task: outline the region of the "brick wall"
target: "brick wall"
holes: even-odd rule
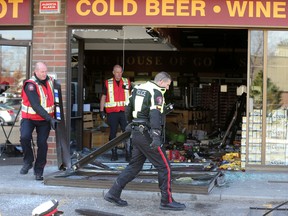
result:
[[[67,58],[67,27],[65,24],[65,4],[66,0],[61,0],[61,14],[39,14],[39,0],[34,0],[33,23],[33,33],[32,56],[32,67],[37,61],[42,61],[46,63],[48,67],[48,72],[56,73],[57,79],[61,82],[62,86],[62,93],[64,100],[63,102],[65,107],[66,90],[66,86]],[[55,132],[51,131],[48,141],[49,148],[48,153],[48,159],[47,164],[51,164],[56,165],[57,163],[56,145]]]

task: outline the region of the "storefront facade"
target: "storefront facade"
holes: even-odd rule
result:
[[[287,117],[287,107],[288,101],[287,97],[288,39],[288,6],[286,1],[282,0],[259,1],[255,0],[247,1],[232,1],[184,0],[180,1],[168,0],[148,0],[144,1],[136,0],[73,0],[51,1],[27,1],[20,3],[16,1],[2,1],[0,13],[0,31],[24,30],[30,32],[32,37],[23,40],[0,39],[2,66],[1,78],[4,80],[3,72],[5,67],[3,60],[7,63],[7,56],[3,54],[4,48],[22,45],[25,49],[25,67],[9,69],[10,73],[6,76],[13,77],[12,71],[20,70],[23,78],[28,78],[31,74],[32,65],[39,60],[47,63],[49,70],[62,83],[65,105],[68,137],[66,142],[70,142],[72,120],[76,122],[74,130],[82,131],[82,124],[83,102],[79,99],[84,97],[81,86],[76,85],[78,100],[76,109],[70,106],[72,104],[73,83],[83,83],[84,59],[85,41],[79,39],[73,46],[74,33],[80,31],[93,32],[93,29],[115,29],[121,31],[124,26],[147,26],[157,28],[205,28],[246,29],[248,33],[247,59],[245,63],[247,67],[247,93],[246,114],[243,118],[241,145],[242,168],[271,169],[285,169],[288,164]],[[56,163],[56,150],[55,135],[52,130],[49,140],[49,163]],[[78,58],[77,72],[73,71],[71,60],[75,51],[75,44]],[[82,140],[82,133],[77,137]],[[12,83],[17,86],[16,82]]]

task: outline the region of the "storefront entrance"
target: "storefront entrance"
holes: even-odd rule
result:
[[[208,134],[212,134],[220,132],[225,132],[233,116],[236,101],[241,95],[237,95],[237,87],[247,84],[247,51],[248,31],[244,29],[233,30],[223,29],[214,30],[210,29],[152,29],[139,26],[133,27],[125,26],[122,30],[109,28],[105,29],[71,29],[73,35],[71,51],[72,66],[71,73],[71,119],[71,143],[76,149],[80,150],[86,147],[91,148],[99,146],[101,141],[108,141],[107,135],[103,138],[96,138],[86,130],[94,130],[103,123],[97,116],[99,109],[99,103],[104,79],[110,78],[113,65],[120,64],[124,66],[124,74],[136,84],[153,78],[156,72],[164,70],[170,72],[173,77],[173,86],[169,92],[167,100],[175,105],[176,109],[188,111],[191,115],[183,120],[181,127],[186,130],[187,135],[192,134],[192,130],[201,130]],[[92,112],[93,118],[92,126],[88,124],[88,129],[84,116],[88,112]],[[191,113],[205,113],[205,117],[192,117]],[[86,136],[92,137],[87,144]],[[74,97],[74,92],[78,92],[78,96]],[[239,144],[241,139],[235,136]],[[119,38],[115,40],[114,32]],[[132,32],[137,32],[136,36]]]
[[[90,112],[94,115],[92,128],[97,128],[101,123],[97,117],[99,109],[99,101],[103,81],[111,76],[111,69],[115,63],[124,65],[124,74],[137,84],[152,79],[157,71],[165,70],[171,73],[174,79],[173,87],[168,94],[168,101],[174,103],[177,110],[188,110],[190,117],[184,118],[182,127],[186,129],[186,134],[193,134],[193,131],[204,131],[209,135],[214,133],[218,130],[217,136],[223,139],[235,112],[235,107],[243,92],[247,92],[247,97],[239,122],[235,123],[224,143],[233,147],[230,151],[235,151],[235,147],[240,148],[242,168],[258,165],[264,166],[287,165],[286,143],[286,105],[285,68],[287,68],[285,52],[287,45],[288,33],[284,31],[248,31],[244,29],[240,30],[210,29],[157,29],[145,28],[148,37],[142,40],[126,36],[131,33],[131,28],[113,29],[107,27],[107,29],[73,29],[74,36],[71,54],[72,60],[71,93],[72,97],[71,106],[71,126],[76,128],[75,133],[75,139],[73,139],[73,128],[70,136],[72,141],[78,150],[87,147],[93,148],[93,139],[91,145],[83,145],[83,133],[86,129],[83,123],[83,113]],[[204,117],[192,117],[189,111],[208,114]],[[117,43],[110,33],[114,31],[120,34]],[[75,117],[75,104],[80,112]],[[144,27],[138,27],[138,36]],[[78,92],[78,97],[73,97],[74,92]],[[208,95],[212,91],[215,95]],[[149,40],[154,41],[154,46]],[[73,100],[79,100],[74,104]],[[197,99],[200,95],[202,100]]]

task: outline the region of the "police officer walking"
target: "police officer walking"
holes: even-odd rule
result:
[[[23,87],[21,95],[22,97],[22,103],[21,112],[22,116],[20,132],[20,140],[23,151],[23,160],[24,164],[20,171],[20,174],[27,174],[29,170],[33,167],[34,158],[35,156],[34,170],[35,180],[43,180],[43,174],[47,159],[47,155],[48,147],[47,141],[51,128],[55,130],[58,121],[54,119],[54,90],[53,79],[47,75],[47,66],[43,62],[39,62],[35,64],[34,74],[29,80],[25,81]],[[32,134],[35,128],[37,133],[37,156],[33,154],[33,151],[31,146]]]
[[[165,104],[164,97],[164,93],[168,90],[171,83],[171,76],[165,72],[160,72],[155,77],[153,82],[151,81],[135,86],[129,99],[129,103],[125,111],[127,119],[130,122],[126,129],[131,130],[132,144],[133,148],[131,161],[118,177],[113,185],[105,195],[104,199],[119,206],[127,206],[128,202],[120,198],[122,191],[126,185],[135,178],[142,169],[144,162],[148,159],[158,171],[158,179],[161,196],[160,209],[165,210],[173,210],[177,211],[186,209],[185,204],[177,202],[172,198],[171,185],[171,173],[170,164],[167,158],[166,151],[162,147],[162,130]]]
[[[117,132],[119,124],[123,133],[127,125],[127,121],[125,117],[125,104],[128,100],[130,95],[131,84],[129,79],[122,77],[123,73],[123,68],[119,65],[115,65],[113,68],[113,77],[105,81],[102,92],[100,103],[100,116],[103,121],[106,117],[107,112],[107,122],[110,128],[109,140],[115,139]],[[113,161],[118,160],[117,147],[112,149],[112,153],[111,160]],[[129,155],[129,146],[126,145],[126,160]]]

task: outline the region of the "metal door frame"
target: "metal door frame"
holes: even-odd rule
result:
[[[77,149],[77,150],[81,150],[82,146],[83,132],[82,134],[83,128],[83,82],[84,60],[84,51],[85,43],[84,39],[74,37],[72,33],[73,27],[69,28],[69,34],[68,41],[76,41],[78,44],[78,68],[77,79],[78,83],[77,88],[77,112],[76,116],[71,116],[72,109],[71,104],[72,104],[72,100],[71,96],[72,90],[71,86],[72,82],[72,70],[71,63],[72,55],[71,50],[72,52],[72,47],[71,43],[68,43],[68,61],[67,86],[67,111],[66,116],[67,128],[66,126],[67,134],[67,142],[70,143],[71,141],[71,120],[75,120],[76,135]]]

